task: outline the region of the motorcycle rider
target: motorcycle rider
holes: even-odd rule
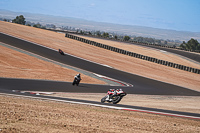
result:
[[[80,82],[81,78],[81,74],[80,73],[78,74],[73,78],[76,79]]]
[[[62,51],[61,49],[58,50],[60,54]]]
[[[73,81],[72,85],[76,85],[75,84],[78,86],[81,79],[81,74],[80,73],[78,74],[74,77],[74,81]]]
[[[77,74],[74,78],[78,80],[81,80],[81,76],[80,78],[81,74],[79,74],[81,73]]]
[[[112,93],[109,94],[108,100],[111,101],[112,101],[112,97],[116,95],[118,94],[116,93],[120,93],[122,91],[121,87],[120,89],[112,89],[108,90]]]
[[[108,102],[110,103],[111,102],[114,104],[116,104],[121,101],[122,98],[127,95],[126,92],[124,92],[121,88],[119,89],[109,89],[106,96],[105,96],[101,99],[101,103]]]
[[[110,94],[109,92],[109,98],[108,96],[106,100],[112,101],[112,97],[117,94],[117,90],[115,89],[111,89],[109,90]]]
[[[64,52],[60,49],[58,50],[60,54],[64,55]]]

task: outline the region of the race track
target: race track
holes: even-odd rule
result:
[[[22,49],[39,55],[56,61],[76,67],[95,73],[103,75],[112,78],[125,82],[135,85],[132,87],[122,87],[126,92],[132,94],[138,94],[159,95],[172,95],[195,96],[200,96],[200,92],[194,91],[189,89],[174,85],[154,80],[139,76],[125,72],[121,71],[101,65],[69,55],[61,56],[57,51],[29,42],[1,33],[0,34],[0,42],[2,42]],[[47,81],[31,80],[27,80],[0,78],[0,89],[15,89],[21,90],[25,89],[43,91],[50,91],[54,90],[66,92],[94,92],[99,93],[103,92],[104,93],[110,88],[116,88],[112,87],[103,85],[96,85],[82,84],[78,87],[74,87],[69,83],[65,82]]]
[[[35,99],[39,99],[53,101],[69,103],[72,103],[84,105],[90,105],[100,107],[109,108],[118,110],[122,110],[139,112],[155,114],[162,115],[177,117],[193,119],[198,120],[200,120],[200,114],[187,112],[176,111],[161,109],[144,107],[127,105],[117,104],[113,104],[97,102],[96,101],[80,100],[75,98],[73,99],[70,98],[56,97],[49,96],[39,95],[28,93],[21,93],[20,91],[16,91],[4,90],[0,89],[0,95],[4,95],[5,93],[9,96],[22,97]]]
[[[129,94],[135,94],[158,95],[170,95],[193,96],[200,96],[200,92],[195,91],[185,88],[169,84],[139,76],[125,72],[114,69],[108,67],[75,57],[70,55],[62,56],[55,50],[54,50],[23,40],[0,33],[0,42],[2,42],[25,50],[45,57],[59,62],[80,68],[86,70],[109,77],[132,84],[133,84],[133,87],[127,86],[123,86],[125,87],[120,86],[123,90]],[[10,95],[47,100],[55,101],[88,105],[124,110],[142,112],[163,115],[194,119],[200,120],[200,114],[194,113],[175,111],[143,107],[117,104],[117,105],[110,104],[84,100],[73,99],[57,97],[39,95],[35,95],[28,93],[22,93],[22,91],[31,91],[54,92],[65,92],[98,93],[106,93],[108,89],[113,88],[119,88],[119,86],[99,85],[85,84],[81,83],[80,86],[72,86],[71,82],[52,81],[42,80],[21,79],[9,78],[0,78],[0,95],[6,95],[4,94]]]

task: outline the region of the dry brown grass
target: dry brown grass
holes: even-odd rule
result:
[[[117,133],[122,132],[131,133],[136,132],[140,133],[149,132],[166,132],[170,133],[179,132],[191,132],[196,133],[200,131],[199,121],[195,120],[179,118],[148,114],[110,109],[103,108],[84,105],[70,104],[66,103],[54,102],[40,100],[36,100],[24,98],[15,98],[4,96],[0,96],[0,106],[1,104],[0,113],[0,132],[36,132],[38,133],[43,132],[47,132],[51,133],[56,132],[64,133],[69,132],[97,132],[102,133],[113,132]]]
[[[30,56],[20,52],[10,49],[0,45],[0,70],[0,77],[15,78],[34,79],[54,80],[61,81],[65,81],[72,82],[74,77],[78,72],[68,69],[52,63],[38,59],[38,58]],[[99,84],[105,84],[104,82],[90,77],[83,74],[82,75],[82,83]]]

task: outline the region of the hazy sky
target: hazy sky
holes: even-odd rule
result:
[[[187,31],[200,32],[200,0],[0,0],[0,9],[6,9],[11,11],[24,12],[45,14],[58,16],[62,16],[78,18],[100,22],[105,22],[121,24],[130,25],[135,25],[166,29],[170,29],[182,31]]]

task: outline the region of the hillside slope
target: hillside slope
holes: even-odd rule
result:
[[[21,25],[5,22],[0,22],[0,32],[6,33],[21,38],[50,47],[56,49],[61,48],[65,52],[89,60],[103,64],[111,66],[114,68],[121,70],[138,75],[149,78],[169,83],[196,90],[200,92],[200,75],[184,71],[171,68],[146,61],[124,55],[123,55],[93,46],[87,45],[81,42],[66,38],[64,34],[40,29],[32,27]],[[150,49],[146,49],[140,52],[145,56],[147,52],[152,51],[151,54],[153,56],[155,55],[160,57],[159,52],[153,49],[149,50]],[[120,48],[126,49],[128,47],[121,42],[121,44],[117,44]],[[173,58],[178,61],[179,59],[174,56],[169,58]],[[198,69],[199,67],[196,63],[190,63],[193,65],[197,65]],[[106,42],[106,44],[111,45],[111,42]],[[181,62],[186,62],[188,61],[183,59]],[[128,46],[131,49],[132,46]]]
[[[74,77],[78,72],[75,71],[67,68],[62,67],[53,63],[42,60],[37,58],[8,48],[3,46],[2,47],[0,42],[0,70],[4,70],[0,72],[0,77],[11,78],[16,78],[35,79],[50,80],[63,81],[72,82]],[[104,82],[90,77],[83,74],[82,75],[82,83],[99,84],[105,84]]]

